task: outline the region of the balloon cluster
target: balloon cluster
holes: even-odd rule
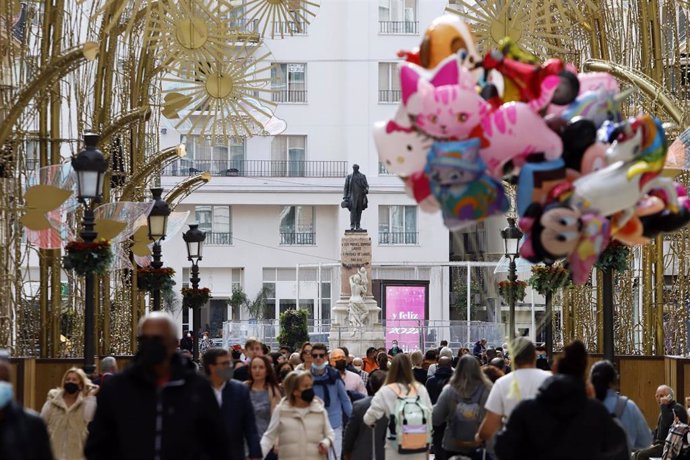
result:
[[[625,120],[619,105],[631,92],[621,92],[617,81],[607,73],[577,73],[575,67],[556,58],[541,63],[506,39],[499,48],[483,56],[478,53],[471,29],[455,15],[439,16],[426,31],[420,48],[398,53],[406,60],[399,67],[401,103],[392,119],[374,124],[374,137],[381,163],[404,180],[409,195],[427,212],[441,210],[445,224],[453,231],[510,209],[502,181],[517,184],[516,203],[520,227],[525,235],[519,254],[530,262],[551,264],[564,259],[576,284],[585,283],[602,252],[613,238],[627,245],[644,244],[660,233],[675,231],[690,222],[690,202],[684,187],[662,174],[668,147],[662,123],[647,114]]]

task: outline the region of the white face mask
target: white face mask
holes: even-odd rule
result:
[[[360,370],[361,372],[361,366],[354,366],[353,364],[354,369],[359,372]]]

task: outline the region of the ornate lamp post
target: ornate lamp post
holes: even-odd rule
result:
[[[100,136],[93,133],[85,133],[84,138],[84,149],[72,159],[71,164],[77,175],[78,195],[79,202],[84,205],[83,226],[80,236],[85,243],[93,243],[97,236],[95,229],[94,205],[101,201],[102,196],[104,177],[108,167],[108,163],[103,154],[97,147]],[[87,272],[85,276],[84,344],[84,370],[88,375],[93,373],[95,369],[94,312],[95,276],[93,272]]]
[[[516,289],[513,285],[518,279],[517,275],[516,260],[519,256],[519,244],[523,234],[516,226],[516,222],[514,218],[507,218],[508,226],[501,231],[501,235],[504,241],[505,257],[509,259],[509,271],[508,280],[511,284],[510,289]],[[511,295],[509,299],[509,337],[511,340],[515,338],[515,295]]]
[[[168,204],[162,197],[163,188],[150,188],[153,197],[154,205],[148,217],[148,221],[149,239],[154,242],[153,251],[153,260],[151,266],[155,269],[160,269],[163,265],[162,260],[161,241],[165,239],[167,228],[168,220],[171,210]],[[153,310],[160,310],[161,305],[160,294],[160,286],[155,286],[153,293]]]
[[[202,258],[202,253],[203,245],[206,235],[205,233],[198,229],[198,224],[190,224],[188,231],[183,234],[183,239],[186,243],[188,259],[192,264],[190,281],[193,289],[198,289],[200,280],[199,275],[198,263]],[[193,360],[199,361],[199,339],[198,332],[201,325],[200,306],[193,307]]]

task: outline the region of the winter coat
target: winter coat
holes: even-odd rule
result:
[[[350,417],[352,410],[352,404],[345,388],[345,385],[337,370],[327,365],[326,370],[322,375],[315,375],[312,367],[312,376],[314,381],[313,388],[316,396],[322,400],[329,416],[331,427],[335,429],[340,428],[343,424],[343,415]]]
[[[423,385],[425,385],[425,384],[428,379],[427,373],[427,369],[426,369],[419,367],[414,367],[413,369],[413,373],[415,380]]]
[[[326,458],[320,454],[318,448],[320,442],[330,449],[335,440],[335,435],[329,421],[328,413],[320,399],[315,398],[307,408],[299,408],[292,405],[284,398],[272,414],[271,421],[261,440],[261,447],[265,457],[275,445],[280,460],[322,460]]]
[[[665,441],[669,431],[674,422],[675,414],[678,414],[680,421],[686,424],[688,423],[688,417],[684,408],[675,401],[672,401],[668,404],[660,405],[660,413],[658,417],[657,426],[656,430],[654,432],[654,444],[663,444]]]
[[[621,427],[599,400],[587,398],[584,381],[565,375],[554,375],[543,383],[535,399],[521,401],[512,413],[504,429],[496,435],[495,448],[496,456],[501,460],[608,460],[629,458],[626,435]]]
[[[444,387],[449,381],[453,374],[453,368],[444,368],[438,367],[434,375],[427,379],[425,386],[429,394],[430,400],[435,405]]]
[[[226,383],[221,393],[222,397],[221,413],[226,427],[226,435],[229,442],[229,460],[245,460],[245,443],[247,444],[250,458],[259,458],[261,454],[253,405],[250,398],[249,389],[247,385],[231,380]]]
[[[47,400],[41,411],[41,416],[46,423],[54,456],[58,460],[78,460],[84,458],[84,446],[88,433],[87,425],[93,419],[96,403],[96,398],[92,396],[85,396],[80,391],[74,404],[68,408],[63,398],[64,389],[54,389],[49,391]]]
[[[2,417],[0,421],[0,459],[7,460],[52,460],[53,457],[46,425],[39,415],[32,411],[26,410],[12,400],[2,411]]]
[[[86,458],[95,460],[158,459],[184,459],[205,460],[227,458],[228,449],[225,430],[218,403],[210,383],[203,377],[197,374],[192,362],[176,354],[172,359],[170,380],[158,386],[154,374],[137,361],[122,373],[114,376],[100,390],[97,397],[98,405],[86,446]]]
[[[366,459],[385,460],[384,448],[387,426],[387,421],[383,417],[376,422],[375,430],[376,441],[376,457],[372,453],[372,435],[374,431],[371,427],[365,424],[363,420],[364,415],[371,405],[372,397],[367,398],[354,402],[352,415],[344,433],[342,452],[351,455],[353,460]]]

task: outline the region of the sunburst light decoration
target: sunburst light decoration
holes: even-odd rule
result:
[[[486,0],[482,2],[476,2],[472,0],[452,0],[447,8],[448,12],[457,14],[471,25],[481,48],[486,51],[497,47],[500,41],[506,37],[510,37],[519,47],[537,55],[552,55],[572,51],[563,46],[569,37],[565,32],[573,25],[577,18],[568,18],[561,14],[564,10],[562,4],[565,0],[545,0],[538,2],[531,0]],[[584,0],[588,5],[592,0]]]
[[[179,66],[180,62],[208,62],[226,53],[231,42],[231,37],[226,26],[227,8],[220,6],[216,0],[176,0],[178,1],[161,2],[159,8],[161,12],[150,20],[150,36],[155,37],[150,42],[150,46],[157,48],[157,57],[164,66],[170,68]]]
[[[105,0],[102,4],[95,9],[92,20],[96,20],[99,17],[103,17],[105,24],[105,32],[108,33],[114,28],[120,25],[121,22],[126,22],[126,33],[129,34],[137,21],[130,20],[134,17],[141,17],[147,22],[153,15],[153,11],[160,3],[155,1],[143,0]],[[86,0],[77,0],[77,5],[92,3]]]
[[[223,0],[225,4],[232,8],[232,13],[242,24],[255,24],[262,37],[283,38],[287,35],[291,36],[305,33],[305,28],[316,15],[319,8],[318,0]]]
[[[261,51],[259,46],[235,46],[224,55],[215,59],[180,66],[176,75],[171,75],[163,78],[164,83],[163,114],[168,119],[177,120],[176,129],[191,123],[190,131],[196,134],[209,134],[215,137],[247,136],[255,130],[253,123],[263,126],[265,121],[273,118],[272,108],[276,105],[268,95],[273,92],[270,87],[271,78],[270,52]],[[218,123],[222,120],[228,120],[234,123]]]

